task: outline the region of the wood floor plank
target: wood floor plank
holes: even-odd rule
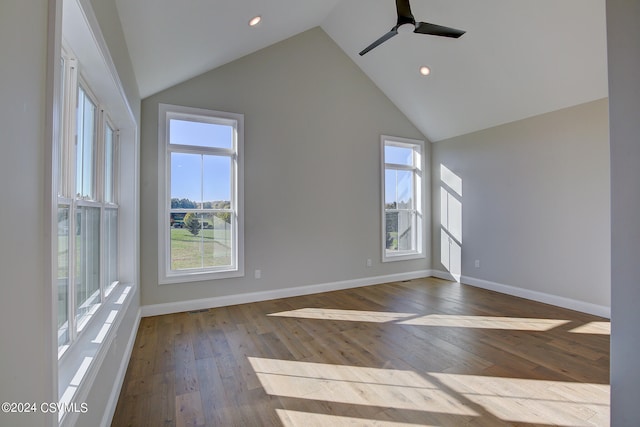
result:
[[[205,425],[205,421],[200,394],[200,392],[194,392],[176,395],[176,427],[201,427]]]
[[[605,319],[434,278],[427,278],[283,299],[146,318],[141,321],[112,425],[141,427],[172,426],[340,426],[344,425],[411,426],[423,425],[491,427],[508,426],[607,426],[609,418],[609,340]]]

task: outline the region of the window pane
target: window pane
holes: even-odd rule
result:
[[[385,215],[385,247],[387,250],[396,251],[398,248],[398,212],[386,212]]]
[[[198,268],[203,268],[203,255],[202,248],[203,244],[202,237],[202,222],[198,215],[191,213],[182,212],[171,214],[170,222],[172,226],[170,230],[170,254],[171,270],[178,270]]]
[[[201,208],[199,205],[202,201],[202,154],[197,154],[171,153],[171,193],[172,205],[175,203],[183,204],[177,207],[190,209]]]
[[[413,209],[413,172],[409,171],[397,171],[397,195],[398,209]]]
[[[69,324],[68,320],[69,308],[69,266],[70,257],[69,250],[69,217],[70,207],[67,205],[59,205],[57,215],[58,220],[57,235],[58,246],[57,255],[57,317],[58,339],[58,347],[59,347],[69,342]]]
[[[384,162],[387,163],[406,165],[410,166],[413,165],[413,149],[409,148],[385,145],[384,152]]]
[[[94,198],[93,188],[94,176],[94,153],[95,137],[96,107],[88,97],[83,89],[80,86],[78,96],[77,121],[76,167],[76,193],[78,197]]]
[[[82,321],[92,314],[101,301],[100,292],[100,208],[82,206],[77,208],[75,237],[76,245],[75,288],[76,302],[76,315],[78,319],[78,329],[82,329]]]
[[[208,212],[204,213],[170,213],[171,259],[171,270],[178,270],[219,267],[232,265],[232,212],[221,212],[215,213]]]
[[[104,170],[105,168],[104,177],[104,201],[112,203],[115,202],[114,193],[114,148],[115,141],[113,129],[107,125],[105,129],[105,153]]]
[[[56,171],[58,180],[57,187],[57,194],[60,196],[69,196],[66,194],[68,190],[65,187],[64,173],[66,166],[65,158],[67,154],[64,149],[65,145],[63,142],[65,115],[63,111],[59,113],[58,132],[56,136],[58,149],[57,156],[57,171]],[[60,66],[60,94],[64,96],[66,89],[65,84],[65,62],[64,58],[60,58],[59,68]],[[63,110],[63,108],[59,109]]]
[[[209,216],[206,221],[211,220],[210,225],[205,231],[205,236],[210,239],[205,251],[205,266],[209,267],[230,266],[232,257],[232,237],[231,222],[232,212],[218,212]]]
[[[414,182],[413,180],[414,172],[401,170],[387,169],[385,171],[385,209],[413,209],[414,199]]]
[[[211,202],[211,205],[205,205],[204,208],[226,208],[230,207],[231,195],[231,158],[226,156],[215,156],[205,155],[203,161],[203,202]]]
[[[412,251],[416,249],[414,242],[416,241],[414,235],[416,214],[413,212],[386,212],[385,215],[386,228],[385,237],[385,247],[387,251]]]
[[[105,209],[105,218],[104,255],[104,260],[105,264],[103,269],[103,278],[105,289],[105,295],[109,294],[117,282],[118,278],[117,259],[117,245],[118,241],[117,236],[117,225],[118,211],[115,209]]]
[[[233,140],[234,130],[233,126],[184,120],[170,119],[169,130],[169,143],[205,147],[227,148],[229,149],[233,148]]]
[[[385,209],[397,209],[397,170],[385,169]]]
[[[412,212],[398,212],[398,227],[397,231],[398,237],[397,239],[398,243],[398,251],[409,251],[415,249],[413,242],[414,242],[414,222],[415,214]]]

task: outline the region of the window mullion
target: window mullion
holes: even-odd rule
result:
[[[201,154],[200,159],[201,163],[200,172],[200,216],[201,218],[200,223],[201,233],[203,233],[203,217],[202,210],[204,207],[204,154]],[[204,258],[205,254],[204,253],[204,235],[201,235],[199,240],[200,240],[201,268],[204,268],[205,259]]]
[[[99,249],[98,247],[99,255],[99,265],[98,269],[100,302],[104,302],[106,285],[104,278],[103,270],[106,266],[107,252],[105,246],[106,238],[106,212],[104,203],[102,203],[100,207],[99,224]]]
[[[96,187],[94,191],[96,200],[100,202],[99,225],[99,233],[98,257],[99,261],[98,270],[98,284],[100,299],[103,303],[105,296],[105,291],[106,285],[104,279],[103,270],[106,264],[105,238],[106,234],[105,218],[106,218],[105,206],[104,202],[106,197],[105,192],[105,175],[106,169],[105,160],[106,138],[106,114],[103,107],[99,105],[98,112],[96,139],[95,165],[94,170],[96,175],[95,182]]]
[[[421,193],[422,189],[420,185],[420,177],[418,176],[419,164],[417,164],[418,158],[417,150],[414,150],[413,155],[413,164],[417,166],[412,175],[413,185],[413,199],[411,204],[412,214],[411,213],[412,229],[411,238],[413,241],[411,245],[415,250],[419,250],[419,246],[418,239],[419,239],[418,232],[420,227],[418,227],[418,217],[417,212],[422,203],[422,197]]]
[[[112,189],[112,198],[111,202],[116,205],[119,205],[120,199],[119,187],[120,165],[119,157],[120,153],[120,130],[114,130],[112,137],[112,158],[113,162],[112,169],[112,181],[111,185]]]
[[[70,58],[65,58],[65,91],[63,105],[63,112],[64,118],[61,149],[66,162],[63,166],[61,173],[63,197],[74,197],[75,191],[75,180],[74,176],[75,164],[75,149],[77,142],[77,127],[76,123],[77,117],[77,94],[78,90],[77,67],[77,60]]]
[[[76,211],[77,207],[75,195],[76,183],[76,161],[78,139],[77,126],[78,102],[78,64],[76,59],[69,59],[68,76],[67,86],[68,90],[65,101],[65,107],[66,123],[64,147],[67,153],[68,162],[64,171],[66,195],[70,198],[69,209],[69,229],[68,240],[69,262],[68,303],[67,310],[69,334],[69,346],[73,343],[77,336],[77,325],[75,313],[76,297],[76,248],[77,244],[76,235],[76,224],[77,220]]]
[[[236,155],[234,150],[225,148],[213,147],[205,147],[189,145],[179,144],[171,144],[167,143],[167,148],[168,152],[176,152],[185,153],[202,154],[220,156],[234,157]]]
[[[75,198],[73,198],[70,203],[69,222],[69,264],[68,305],[69,339],[69,344],[71,344],[75,339],[77,335],[75,309],[76,301],[76,246],[77,242],[76,235],[76,209],[77,207]]]
[[[106,196],[104,191],[105,175],[105,165],[104,163],[105,159],[106,115],[104,110],[101,106],[97,108],[98,113],[97,128],[95,145],[96,147],[94,172],[95,170],[95,183],[94,198],[98,201],[104,202]]]
[[[394,170],[414,171],[418,169],[415,165],[405,165],[393,163],[385,163],[385,169]]]

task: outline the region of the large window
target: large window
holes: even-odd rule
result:
[[[242,171],[243,115],[160,104],[159,162],[160,202],[159,234],[160,238],[159,263],[160,283],[170,283],[241,276],[243,272],[242,241]]]
[[[383,261],[403,260],[424,257],[423,229],[424,225],[424,202],[422,194],[423,188],[424,160],[424,142],[402,138],[381,136],[382,154],[382,184],[383,214],[382,235]]]
[[[63,103],[56,175],[58,193],[57,226],[57,299],[58,352],[60,358],[80,334],[118,281],[117,249],[118,209],[115,181],[116,157],[118,142],[117,132],[110,123],[107,115],[78,73],[78,61],[65,52],[61,59],[61,89]]]

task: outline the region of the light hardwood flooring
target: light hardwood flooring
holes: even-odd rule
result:
[[[432,278],[428,278],[319,294],[170,315],[142,318],[112,426],[117,426],[381,426],[605,426],[609,424],[609,337],[606,319]]]

